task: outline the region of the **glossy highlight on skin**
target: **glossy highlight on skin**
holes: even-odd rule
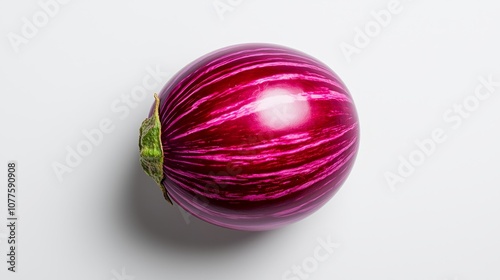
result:
[[[281,46],[268,44],[243,44],[229,47],[213,52],[195,61],[183,69],[167,83],[160,93],[160,117],[162,128],[161,138],[164,152],[164,179],[163,184],[171,198],[188,212],[210,223],[233,229],[256,231],[274,229],[304,218],[323,206],[336,192],[346,179],[354,163],[359,144],[359,125],[354,103],[346,87],[334,72],[321,62],[301,52]]]

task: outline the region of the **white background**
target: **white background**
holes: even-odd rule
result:
[[[215,279],[220,280],[315,279],[496,280],[500,278],[500,140],[499,125],[500,87],[496,86],[490,96],[474,104],[474,90],[480,85],[479,76],[500,82],[500,5],[495,1],[400,1],[398,12],[378,31],[372,13],[387,8],[389,1],[230,1],[231,9],[220,13],[213,6],[227,1],[74,1],[58,5],[58,10],[28,38],[17,46],[11,43],[12,33],[22,37],[23,26],[44,11],[37,1],[2,1],[0,5],[0,138],[2,175],[0,193],[0,279],[138,279]],[[265,42],[282,44],[308,53],[325,62],[343,79],[355,99],[361,123],[361,145],[355,166],[347,182],[327,205],[307,219],[279,230],[255,234],[226,230],[183,215],[177,207],[166,204],[154,182],[143,173],[139,165],[137,143],[139,124],[146,117],[153,100],[152,95],[180,68],[203,54],[228,45],[245,42]],[[6,164],[10,159],[18,162],[18,273],[8,272],[5,260],[7,245]],[[66,164],[67,148],[74,149],[86,139],[81,130],[95,130],[106,119],[112,122],[113,131],[105,135],[86,157],[59,180],[52,167],[56,163]],[[434,129],[441,129],[446,137],[403,181],[391,186],[385,178],[388,171],[397,175],[401,159],[420,154],[415,141],[429,138]],[[117,112],[132,92],[155,66],[165,72],[148,95]],[[339,245],[324,261],[314,261],[314,253],[320,244],[318,240],[330,238]],[[475,106],[465,119],[450,111],[465,100]],[[356,45],[355,36],[368,25],[373,29],[368,43]],[[344,42],[360,49],[349,57],[340,49]],[[286,274],[295,264],[303,269],[309,270],[303,276]],[[444,118],[445,114],[456,117],[453,122]]]

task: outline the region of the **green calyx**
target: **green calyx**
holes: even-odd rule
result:
[[[139,147],[140,149],[140,160],[142,167],[146,174],[153,178],[162,191],[165,198],[170,204],[172,204],[165,187],[161,184],[164,178],[163,167],[164,157],[161,139],[161,123],[159,117],[159,109],[160,101],[158,95],[154,94],[155,102],[155,107],[153,115],[142,122],[140,129]]]

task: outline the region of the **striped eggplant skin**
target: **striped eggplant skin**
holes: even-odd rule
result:
[[[299,220],[311,214],[330,200],[347,178],[353,166],[359,145],[359,123],[353,100],[345,85],[329,67],[311,56],[283,46],[268,44],[243,44],[228,47],[208,54],[186,66],[169,81],[159,93],[160,103],[161,138],[164,156],[164,185],[171,199],[191,214],[209,223],[236,230],[257,231],[275,229]]]

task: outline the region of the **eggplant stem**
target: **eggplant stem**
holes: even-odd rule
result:
[[[162,184],[164,177],[163,167],[164,157],[163,148],[161,140],[161,123],[159,117],[159,110],[160,100],[157,94],[154,94],[155,102],[155,108],[151,117],[145,119],[142,123],[140,129],[139,145],[140,153],[140,159],[141,165],[146,174],[153,178],[160,188],[162,190],[164,198],[171,204],[173,204],[164,185]]]

